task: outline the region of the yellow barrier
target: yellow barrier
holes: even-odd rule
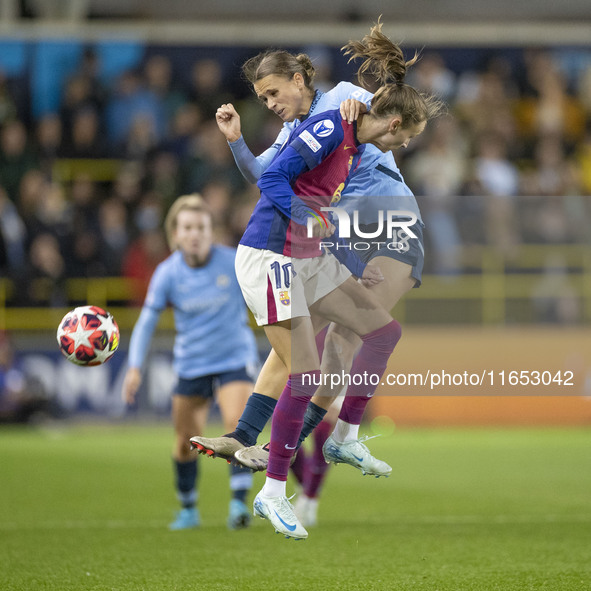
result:
[[[115,180],[121,166],[122,162],[116,159],[56,159],[53,166],[52,171],[54,179],[63,182],[69,182],[81,175],[87,175],[92,181],[99,182],[111,182]]]
[[[394,314],[402,323],[425,324],[439,323],[458,324],[468,323],[495,326],[506,324],[509,315],[512,322],[534,323],[538,320],[531,311],[536,286],[544,279],[550,278],[550,288],[546,288],[545,297],[559,299],[563,297],[566,284],[580,302],[581,313],[580,318],[585,324],[591,322],[591,245],[522,245],[514,250],[510,259],[491,247],[473,247],[464,251],[465,266],[474,268],[475,273],[452,276],[425,275],[420,289],[413,290],[397,305]],[[88,303],[115,310],[122,328],[131,328],[138,310],[124,306],[135,299],[137,292],[132,281],[121,277],[69,279],[65,284],[69,301],[77,304]],[[0,329],[25,330],[53,328],[55,319],[61,312],[51,313],[45,308],[33,309],[9,308],[6,304],[14,298],[14,287],[11,281],[0,277]],[[560,260],[566,271],[554,275],[545,268],[549,260]],[[44,293],[43,280],[37,280],[39,293]],[[522,302],[522,309],[515,312],[513,302]],[[163,326],[173,328],[169,320],[163,320]]]
[[[372,415],[387,415],[400,425],[437,425],[490,424],[521,425],[539,424],[556,425],[591,425],[591,328],[479,328],[430,328],[408,327],[394,353],[370,407]]]

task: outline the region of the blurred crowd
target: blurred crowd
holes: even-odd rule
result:
[[[249,93],[235,98],[221,64],[211,57],[193,62],[189,84],[180,84],[167,55],[153,54],[136,70],[123,72],[110,86],[101,81],[98,57],[89,49],[63,88],[60,110],[34,119],[25,110],[10,80],[0,72],[0,276],[10,276],[14,287],[7,297],[11,305],[67,305],[66,278],[123,276],[138,280],[137,302],[155,266],[169,254],[161,225],[168,207],[178,195],[199,191],[214,211],[218,242],[236,245],[258,198],[258,189],[243,179],[213,118],[218,105],[233,101],[241,115],[244,137],[256,155],[273,143],[282,123]],[[588,244],[590,235],[591,183],[591,54],[585,66],[570,67],[549,51],[525,49],[518,64],[496,56],[476,70],[452,71],[439,53],[426,51],[407,77],[407,83],[440,97],[448,106],[448,114],[429,125],[425,133],[395,156],[407,183],[418,197],[427,230],[426,272],[454,275],[465,265],[465,246],[489,243],[508,255],[521,243]],[[316,85],[324,90],[337,82],[329,68],[322,68]]]

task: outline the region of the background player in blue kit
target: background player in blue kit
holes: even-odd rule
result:
[[[366,90],[344,81],[326,93],[313,89],[314,67],[306,54],[294,55],[285,51],[269,51],[252,58],[243,66],[246,77],[253,85],[267,81],[265,96],[261,97],[265,105],[285,121],[283,128],[272,146],[256,158],[249,150],[241,134],[240,118],[232,105],[222,105],[217,114],[218,125],[228,141],[240,170],[248,180],[256,181],[274,158],[291,131],[309,116],[327,109],[336,108],[344,101],[342,111],[349,121],[357,118],[361,101],[369,107],[373,95]],[[369,287],[387,310],[392,309],[403,295],[413,287],[419,287],[423,263],[423,226],[416,200],[400,174],[391,152],[384,153],[371,144],[366,146],[362,159],[340,196],[339,206],[355,208],[361,196],[380,197],[374,201],[373,209],[393,209],[413,212],[418,219],[412,230],[418,238],[409,241],[400,250],[374,249],[359,253],[365,262],[372,261],[380,266],[385,281]],[[201,440],[208,449],[223,453],[235,450],[237,459],[254,468],[264,466],[268,452],[261,448],[243,448],[243,443],[251,443],[265,423],[262,419],[257,422],[254,418],[271,412],[277,390],[263,379],[268,373],[263,370],[257,382],[256,394],[249,400],[249,404],[237,429],[230,437]],[[381,83],[394,81],[401,94],[406,93],[403,81],[406,67],[415,60],[405,63],[400,49],[381,32],[382,25],[378,23],[363,40],[350,42],[344,49],[354,58],[365,58],[358,74],[361,82],[363,72],[372,72]],[[360,340],[341,326],[332,325],[322,365],[332,372],[331,365],[349,368]],[[309,524],[314,524],[317,501],[303,496],[297,502],[307,516],[303,519]],[[308,410],[305,423],[312,426],[324,412],[322,401],[315,397]],[[319,474],[327,468],[319,454],[315,454],[312,493],[317,494]],[[430,102],[431,117],[436,115],[441,105]],[[355,431],[335,435],[345,439],[357,437]],[[278,376],[281,368],[275,363],[274,376]],[[365,211],[371,203],[365,200],[362,207]],[[368,217],[376,213],[369,208]],[[402,114],[411,109],[408,105]],[[337,349],[340,358],[335,360]]]
[[[200,519],[197,507],[197,459],[189,444],[189,436],[203,431],[212,399],[215,393],[224,423],[229,428],[234,426],[252,389],[257,357],[254,337],[248,325],[247,312],[234,271],[235,249],[213,244],[212,215],[199,195],[188,195],[177,198],[166,216],[165,227],[172,254],[158,266],[152,278],[140,316],[134,328],[130,342],[128,367],[123,386],[123,396],[127,403],[133,403],[141,381],[141,368],[146,358],[151,338],[161,313],[168,306],[173,306],[175,321],[174,368],[179,378],[172,397],[172,416],[176,434],[173,456],[178,497],[182,507],[170,529],[183,529],[199,526]],[[252,484],[252,473],[247,469],[231,465],[230,486],[232,493],[229,510],[228,525],[232,530],[247,526],[251,514],[245,503],[246,495]]]

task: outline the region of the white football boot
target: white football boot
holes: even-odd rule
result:
[[[383,476],[387,477],[392,473],[392,468],[386,463],[373,457],[363,442],[369,439],[367,436],[360,439],[347,441],[343,443],[339,443],[334,440],[331,434],[324,444],[322,450],[326,463],[346,463],[360,470],[365,475],[373,475],[377,477]]]
[[[296,540],[307,539],[308,533],[301,524],[294,513],[293,507],[286,496],[270,497],[263,495],[261,490],[256,496],[253,503],[253,514],[262,518],[270,521],[277,533],[281,533],[287,538],[292,538]]]

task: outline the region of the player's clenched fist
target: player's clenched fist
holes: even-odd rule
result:
[[[216,121],[220,130],[229,142],[236,142],[241,136],[241,130],[240,117],[232,104],[228,103],[229,104],[224,104],[219,107],[216,113]]]

